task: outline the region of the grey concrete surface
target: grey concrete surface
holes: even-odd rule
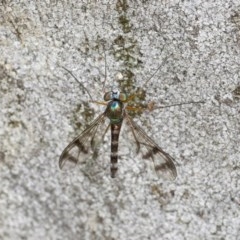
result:
[[[128,1],[124,0],[112,1],[5,1],[1,0],[0,8],[0,239],[6,240],[11,239],[100,239],[112,240],[167,239],[215,239],[240,240],[240,172],[239,149],[240,135],[239,116],[240,86],[240,1],[177,1]],[[58,160],[63,148],[86,127],[97,116],[104,111],[104,106],[91,103],[86,88],[95,100],[102,101],[105,75],[105,61],[107,74],[106,89],[120,82],[126,91],[133,92],[138,87],[144,92],[142,102],[155,102],[156,107],[191,101],[205,100],[205,104],[191,104],[147,111],[133,117],[161,147],[175,158],[178,176],[174,182],[157,179],[150,163],[144,163],[140,156],[135,154],[135,149],[127,131],[121,132],[119,171],[117,179],[111,179],[109,171],[110,152],[108,135],[102,145],[102,154],[93,164],[98,173],[90,176],[79,166],[70,171],[59,171]],[[78,84],[62,67],[69,69],[83,85]],[[144,85],[159,66],[159,71]]]

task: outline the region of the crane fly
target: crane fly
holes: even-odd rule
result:
[[[128,106],[128,102],[133,98],[133,95],[128,96],[125,92],[121,92],[117,89],[112,89],[114,90],[105,93],[104,98],[104,103],[96,102],[107,106],[106,107],[105,111],[94,120],[87,129],[86,129],[67,146],[62,153],[59,160],[59,167],[62,169],[69,164],[75,166],[79,161],[84,162],[91,158],[95,158],[99,149],[99,144],[104,137],[109,128],[111,128],[111,156],[110,173],[112,178],[115,178],[118,168],[117,161],[118,163],[118,146],[119,136],[123,122],[128,126],[132,135],[136,149],[136,154],[141,154],[142,159],[147,160],[151,159],[153,163],[155,171],[159,177],[171,180],[175,180],[177,173],[173,158],[160,147],[158,145],[155,141],[150,138],[140,126],[133,121],[129,114],[129,111],[135,110],[135,107]],[[101,129],[106,118],[110,121],[105,129]],[[98,134],[102,134],[102,137],[99,138]]]

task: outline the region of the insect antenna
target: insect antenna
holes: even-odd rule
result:
[[[105,76],[104,79],[105,77],[102,90],[105,94],[105,91],[106,93],[105,86],[107,79],[107,59],[105,49],[103,44],[104,54],[104,58],[105,64],[104,69],[105,67],[105,73],[104,74]]]
[[[103,46],[104,52],[104,56],[105,68],[104,66],[105,70],[105,72],[104,76],[105,74],[103,85],[102,92],[105,93],[107,92],[106,88],[107,78],[107,58],[104,44]],[[117,85],[115,81],[115,79],[113,83],[111,86],[111,91],[118,89]]]

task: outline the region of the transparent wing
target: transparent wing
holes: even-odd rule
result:
[[[154,164],[154,168],[158,176],[169,180],[173,180],[177,177],[177,173],[176,168],[174,164],[174,159],[167,153],[162,150],[144,131],[144,130],[137,125],[125,111],[125,117],[127,124],[130,128],[132,132],[135,142],[137,148],[136,149],[137,155],[140,151],[143,159],[152,159]]]
[[[99,149],[99,145],[100,145],[107,131],[108,127],[103,128],[103,125],[105,121],[105,114],[103,113],[91,123],[91,125],[86,129],[67,146],[62,153],[59,160],[59,165],[60,169],[68,169],[74,167],[79,161],[82,163],[86,163],[88,159],[89,160],[93,160],[97,158]]]

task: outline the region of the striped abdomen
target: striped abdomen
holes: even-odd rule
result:
[[[111,124],[111,167],[110,165],[111,177],[114,178],[115,178],[118,167],[117,165],[118,157],[118,143],[119,135],[122,123],[121,121],[121,123],[113,124]]]

